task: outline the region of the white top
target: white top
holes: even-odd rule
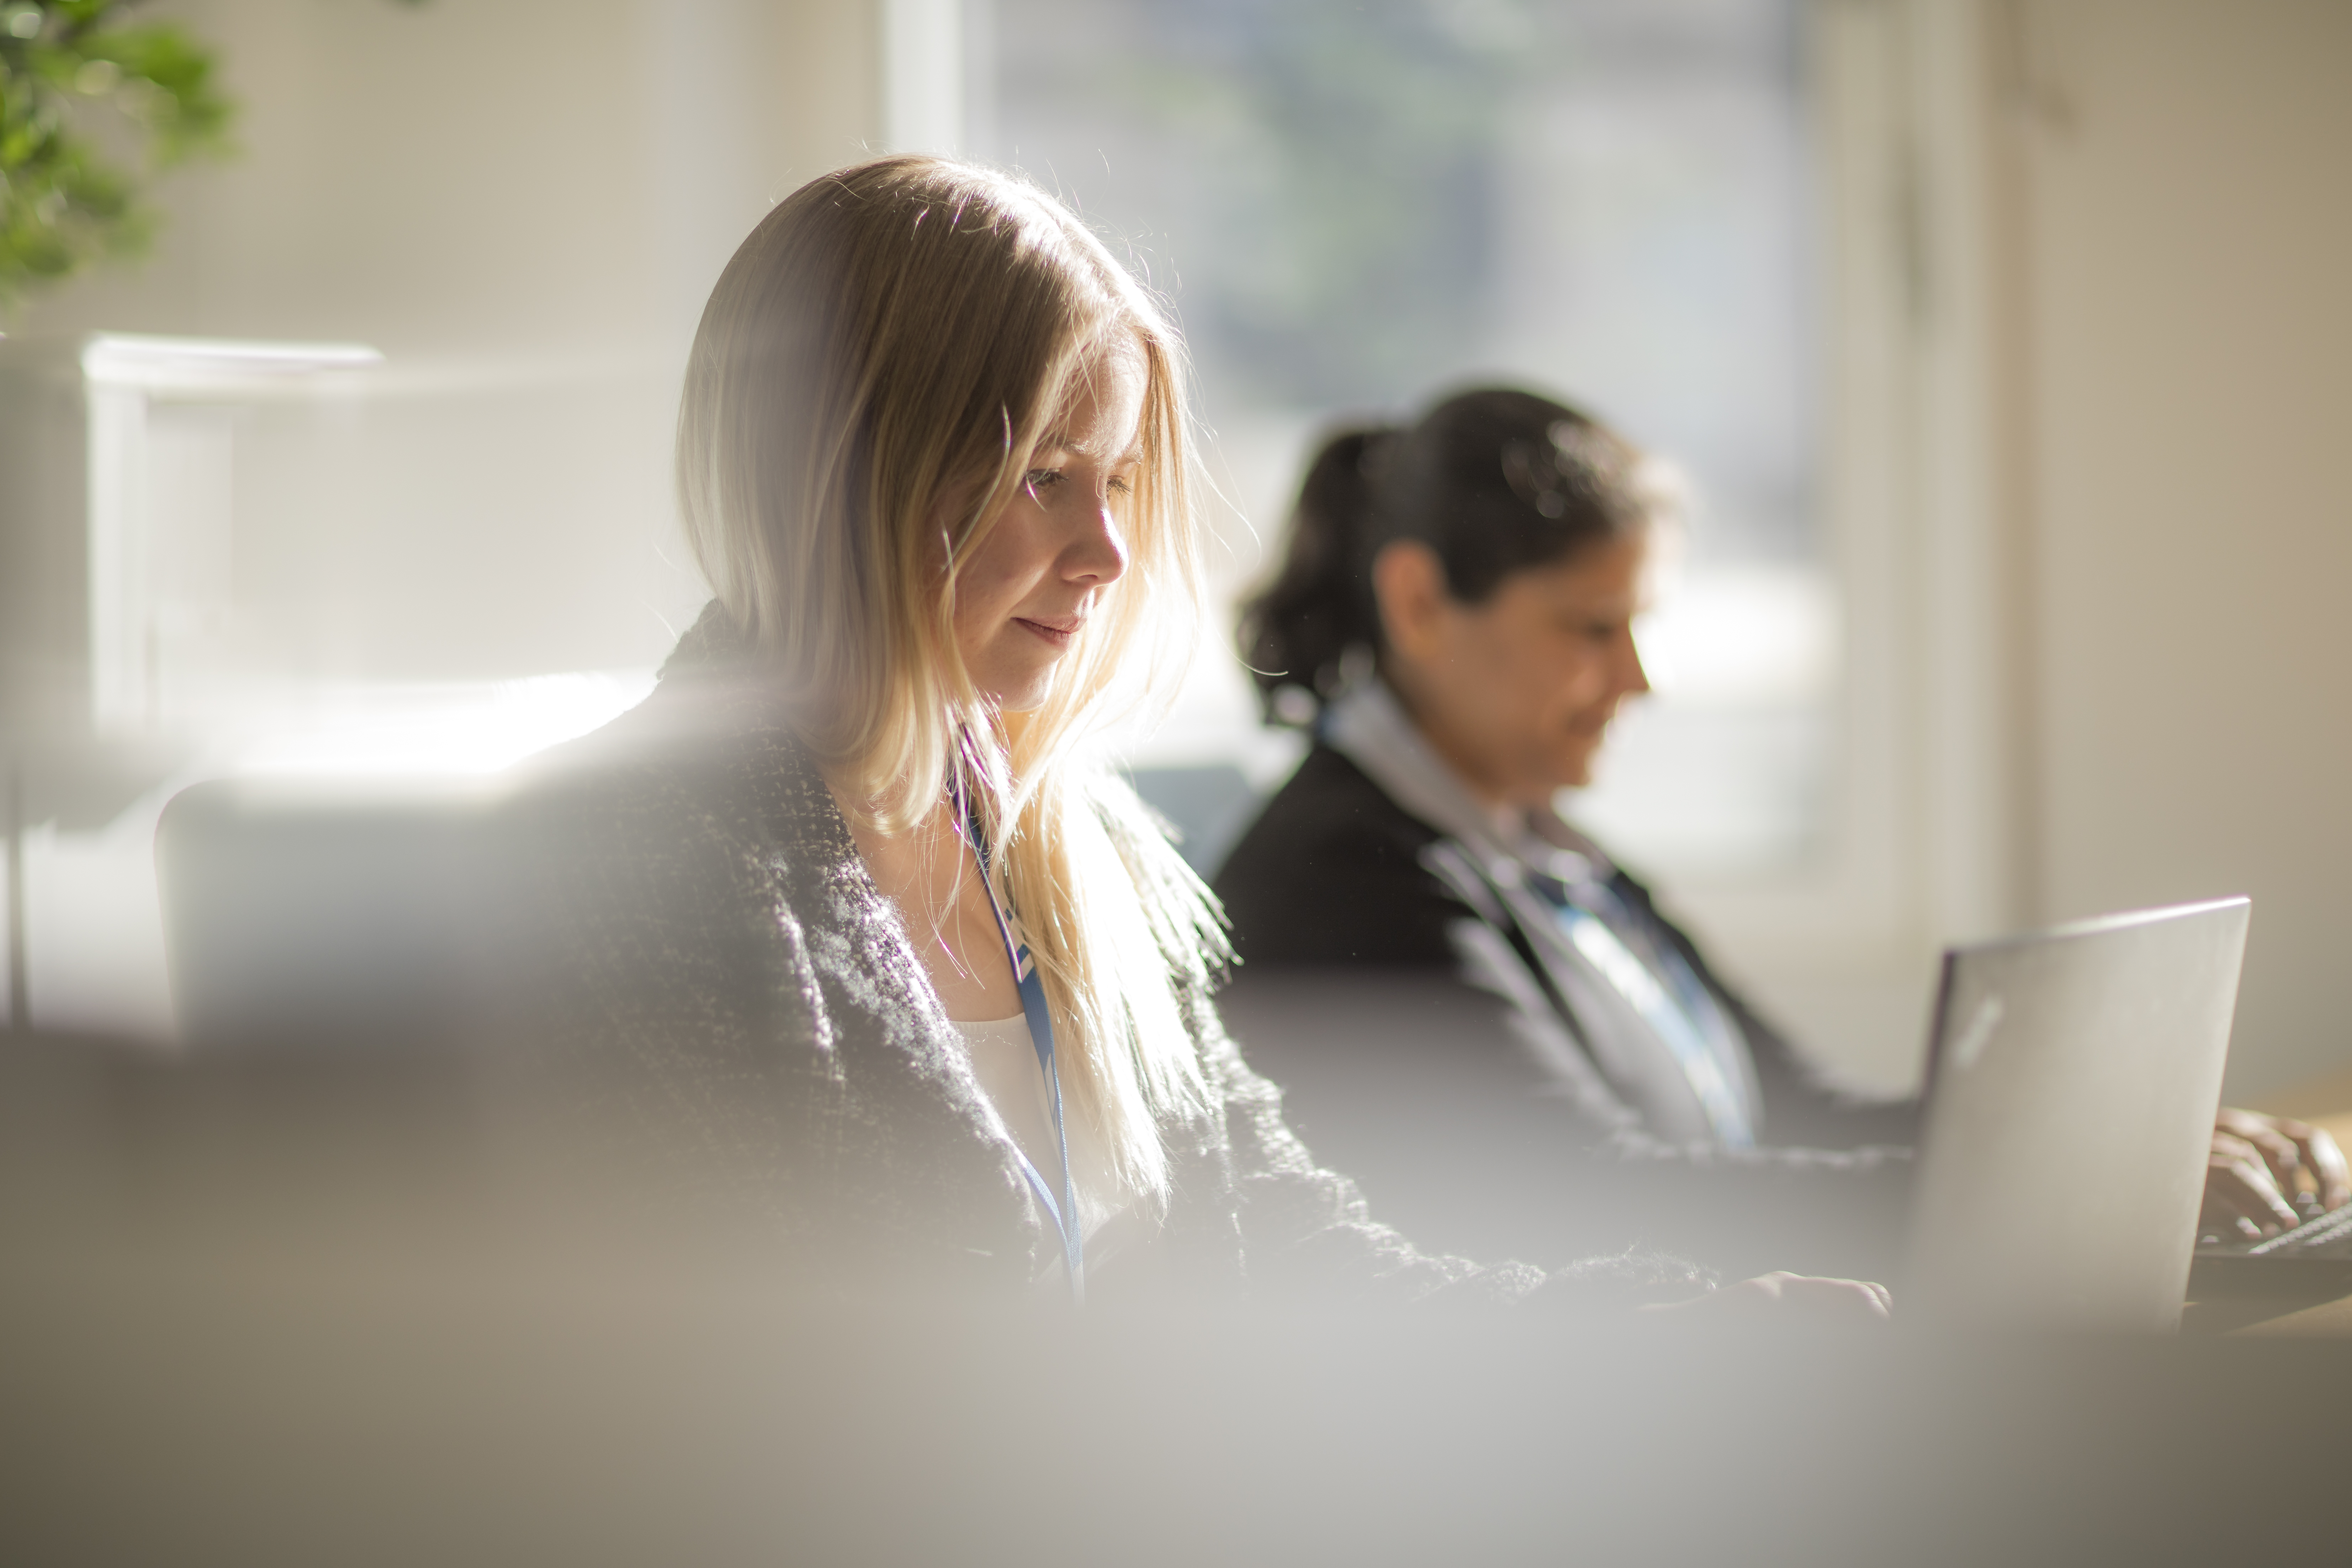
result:
[[[1058,1198],[1062,1160],[1054,1134],[1050,1092],[1024,1015],[998,1020],[952,1023],[968,1051],[975,1079],[1008,1133]],[[1109,1221],[1132,1205],[1130,1195],[1121,1190],[1112,1175],[1107,1149],[1092,1121],[1065,1099],[1065,1125],[1084,1234],[1090,1239]]]

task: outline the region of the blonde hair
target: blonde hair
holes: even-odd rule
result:
[[[726,613],[750,639],[799,737],[869,826],[889,834],[930,819],[956,768],[973,789],[995,850],[989,873],[1041,970],[1055,1018],[1066,1101],[1094,1121],[1124,1188],[1164,1200],[1169,1178],[1159,1127],[1206,1098],[1179,989],[1227,953],[1213,901],[1092,746],[1108,721],[1165,694],[1155,686],[1184,665],[1201,620],[1201,569],[1188,493],[1191,462],[1178,340],[1147,295],[1066,208],[1025,182],[963,163],[905,155],[858,164],[812,182],[778,205],[736,251],[707,303],[689,359],[677,438],[678,485],[688,537]],[[1133,351],[1145,379],[1135,481],[1119,506],[1129,565],[1097,605],[1034,711],[1000,716],[973,687],[951,629],[958,574],[1022,484],[1032,453],[1106,355]]]

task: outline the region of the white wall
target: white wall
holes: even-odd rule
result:
[[[879,124],[876,19],[863,0],[524,0],[401,6],[389,0],[182,0],[156,6],[219,48],[227,86],[244,103],[240,158],[176,174],[161,190],[172,219],[152,264],[93,278],[38,301],[18,326],[28,332],[105,329],[221,336],[366,341],[389,356],[361,401],[291,430],[257,419],[240,458],[238,605],[278,655],[303,671],[370,679],[470,678],[655,662],[703,595],[674,541],[667,445],[683,355],[703,298],[730,251],[774,199],[812,175],[856,157]]]
[[[2345,607],[2352,565],[2352,7],[2327,0],[2033,0],[2017,42],[2021,195],[2018,251],[2023,350],[2014,388],[2026,410],[2019,485],[2033,652],[2026,712],[2035,913],[2047,918],[2242,891],[2255,901],[2230,1087],[2249,1097],[2352,1064],[2344,956],[2352,873],[2352,616]]]

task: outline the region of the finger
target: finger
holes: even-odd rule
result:
[[[2217,1190],[2210,1168],[2208,1185],[2203,1196],[2199,1217],[2199,1234],[2248,1240],[2261,1240],[2263,1235],[2263,1226],[2249,1217],[2233,1205],[2224,1200]]]
[[[2204,1213],[2215,1216],[2213,1223],[2252,1240],[2262,1238],[2272,1217],[2267,1202],[2250,1203],[2244,1171],[2260,1166],[2259,1154],[2249,1142],[2234,1133],[2222,1131],[2218,1121],[2209,1157],[2209,1168],[2202,1206]]]
[[[2216,1200],[2209,1200],[2200,1215],[2199,1229],[2200,1237],[2210,1236],[2219,1239],[2234,1238],[2246,1241],[2259,1241],[2264,1238],[2264,1228],[2242,1213]]]
[[[2259,1147],[2284,1194],[2291,1197],[2300,1190],[2303,1176],[2308,1174],[2313,1190],[2323,1207],[2334,1209],[2352,1200],[2352,1172],[2337,1142],[2324,1130],[2293,1118],[2272,1116],[2234,1108],[2223,1108],[2216,1116],[2217,1150],[2221,1135],[2237,1138]],[[2287,1168],[2288,1148],[2293,1148],[2293,1168]]]
[[[2255,1145],[2242,1136],[2217,1130],[2211,1139],[2211,1157],[2217,1163],[2235,1163],[2241,1161],[2261,1161],[2261,1153]]]
[[[2275,1131],[2296,1144],[2303,1167],[2310,1173],[2322,1205],[2332,1210],[2352,1201],[2352,1172],[2337,1142],[2324,1129],[2289,1118],[2274,1119]]]
[[[2260,1138],[2269,1139],[2284,1147],[2291,1156],[2283,1162],[2269,1147],[2255,1139],[2216,1131],[2212,1142],[2211,1164],[2234,1169],[2240,1166],[2257,1167],[2263,1172],[2263,1181],[2256,1184],[2273,1194],[2287,1210],[2294,1211],[2294,1195],[2298,1190],[2294,1173],[2300,1167],[2300,1154],[2294,1144],[2265,1127],[2249,1129]],[[2270,1205],[2265,1203],[2265,1218]],[[2296,1223],[2303,1217],[2298,1212]]]
[[[2258,1223],[2293,1228],[2302,1219],[2281,1194],[2263,1163],[2252,1156],[2231,1158],[2217,1150],[2209,1165],[2207,1195]]]
[[[2339,1208],[2352,1203],[2352,1164],[2331,1133],[2315,1126],[2306,1145],[2306,1160],[2318,1178],[2322,1205],[2328,1209]]]
[[[2274,1218],[2268,1194],[2274,1190],[2259,1161],[2251,1155],[2236,1153],[2218,1141],[2210,1161],[2206,1186],[2206,1200],[2223,1208],[2249,1215],[2262,1223]]]
[[[1846,1281],[1853,1290],[1856,1304],[1864,1316],[1874,1321],[1884,1321],[1891,1319],[1893,1312],[1891,1294],[1883,1285],[1874,1281]]]
[[[2225,1193],[2242,1196],[2250,1205],[2249,1211],[2257,1219],[2291,1228],[2302,1222],[2302,1216],[2275,1184],[2266,1164],[2259,1160],[2245,1160],[2230,1167],[2233,1182],[2225,1184]]]
[[[2266,1119],[2257,1113],[2232,1107],[2222,1107],[2216,1112],[2215,1124],[2216,1130],[2242,1137],[2248,1128],[2263,1122]]]
[[[2241,1135],[2258,1151],[2283,1194],[2291,1196],[2297,1189],[2297,1177],[2305,1163],[2303,1147],[2276,1123],[2263,1121]]]

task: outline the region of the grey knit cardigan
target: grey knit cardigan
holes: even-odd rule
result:
[[[663,1208],[729,1216],[772,1241],[815,1289],[1022,1291],[1058,1249],[893,906],[877,889],[814,762],[772,710],[714,605],[681,641],[648,700],[597,733],[548,755],[517,806],[542,931],[539,1070],[583,1117],[597,1154]],[[1173,1175],[1171,1203],[1144,1258],[1089,1281],[1097,1296],[1117,1289],[1120,1268],[1151,1289],[1516,1300],[1547,1283],[1542,1268],[1427,1255],[1371,1217],[1351,1182],[1318,1165],[1282,1119],[1279,1090],[1252,1071],[1220,1023],[1204,968],[1179,964],[1180,992],[1211,1098],[1208,1110],[1162,1126]],[[1661,1282],[1657,1267],[1618,1263],[1569,1271],[1606,1298]],[[1664,1279],[1689,1281],[1688,1267],[1665,1267]]]

